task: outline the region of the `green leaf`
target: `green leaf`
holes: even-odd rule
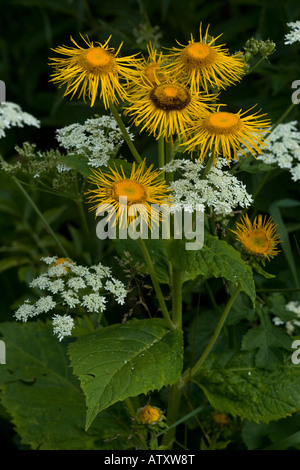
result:
[[[253,262],[251,264],[255,271],[267,279],[275,278],[276,276],[266,272],[261,266],[259,263],[251,261]]]
[[[85,177],[89,177],[92,173],[91,168],[88,164],[88,158],[85,156],[80,154],[76,155],[71,154],[69,155],[60,157],[58,160],[59,163],[62,163],[67,165],[81,174]]]
[[[290,359],[282,366],[278,367],[271,371],[260,369],[253,364],[252,353],[248,352],[236,355],[236,352],[228,352],[218,356],[210,355],[203,367],[195,377],[194,382],[198,384],[205,393],[212,406],[219,411],[257,422],[261,421],[266,423],[286,417],[300,410],[300,366],[293,365]]]
[[[276,293],[269,295],[267,299],[267,308],[270,314],[275,316],[278,317],[285,322],[287,322],[293,319],[299,319],[299,318],[296,312],[290,311],[286,309],[286,305],[287,303],[285,298],[282,294]]]
[[[298,446],[300,445],[300,431],[297,431],[291,435],[272,445],[267,447],[265,450],[285,450],[291,447]]]
[[[269,211],[274,221],[277,226],[277,232],[279,233],[281,242],[281,246],[285,256],[293,277],[296,288],[299,286],[298,277],[295,261],[295,258],[293,254],[291,244],[289,239],[289,235],[283,220],[280,209],[283,208],[288,208],[300,206],[300,202],[295,200],[289,199],[282,199],[271,204]]]
[[[247,297],[244,293],[240,293],[234,302],[230,310],[230,314],[226,320],[226,325],[236,325],[245,320],[251,323],[255,322],[257,318],[257,310],[252,307],[252,304],[248,296]]]
[[[213,277],[221,277],[236,284],[240,283],[243,291],[249,296],[254,304],[256,295],[252,271],[250,267],[242,260],[240,253],[226,242],[218,239],[219,238],[206,234],[204,246],[199,250],[186,250],[184,240],[171,240],[168,247],[170,259],[175,267],[182,271],[184,280],[193,280],[200,275],[207,279]]]
[[[87,433],[84,429],[86,411],[85,400],[78,382],[72,373],[67,355],[65,346],[53,335],[52,328],[39,321],[24,323],[1,323],[0,328],[0,334],[6,345],[6,365],[0,365],[0,379],[1,403],[10,415],[16,431],[21,437],[22,445],[29,445],[31,449],[48,450],[92,450],[128,448],[135,445],[127,440],[130,430],[129,419],[119,407],[115,407],[100,414]]]
[[[165,243],[163,239],[151,240],[152,239],[146,240],[145,238],[144,242],[148,250],[153,263],[154,267],[159,283],[170,284],[169,270],[168,257]],[[119,256],[130,263],[131,266],[143,274],[148,274],[148,269],[141,249],[137,241],[130,238],[122,240],[120,239],[112,240]]]
[[[182,368],[183,346],[182,332],[178,330],[168,330],[163,320],[159,319],[149,319],[145,320],[133,320],[124,324],[117,324],[102,329],[94,333],[80,338],[68,348],[74,373],[79,378],[83,390],[86,396],[88,409],[86,426],[87,430],[94,419],[100,411],[121,400],[144,393],[145,394],[150,390],[159,390],[164,386],[175,383],[179,379]]]
[[[250,173],[254,173],[267,172],[272,171],[278,168],[278,166],[276,165],[267,164],[261,161],[255,159],[253,156],[249,155],[248,157],[241,157],[240,160],[240,164],[238,168],[237,172],[244,171]]]
[[[242,342],[242,350],[247,351],[256,351],[255,358],[255,363],[257,367],[264,368],[268,370],[271,370],[282,363],[282,357],[281,350],[283,349],[289,352],[291,351],[291,339],[289,335],[281,329],[273,325],[267,313],[262,311],[260,313],[261,324],[249,330],[244,336]]]
[[[5,271],[14,267],[18,267],[28,263],[30,262],[30,259],[25,257],[11,257],[7,258],[0,260],[0,273],[4,272]]]

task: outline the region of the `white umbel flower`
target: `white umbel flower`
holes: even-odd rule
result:
[[[96,293],[94,293],[87,295],[83,296],[82,301],[82,305],[86,308],[89,313],[98,312],[102,312],[105,310],[106,306],[107,299],[104,297]]]
[[[287,25],[291,30],[290,32],[285,35],[284,43],[287,45],[289,44],[289,45],[294,43],[300,41],[300,21],[298,20],[299,21],[287,23]]]
[[[262,154],[257,157],[257,159],[262,161],[267,164],[279,166],[279,168],[289,170],[293,181],[297,181],[300,180],[300,133],[297,128],[297,121],[292,121],[288,123],[280,124],[268,135],[267,144]]]
[[[24,127],[24,125],[29,125],[40,128],[40,121],[30,114],[26,112],[22,111],[21,107],[17,104],[12,102],[4,102],[0,104],[0,138],[5,137],[5,133],[4,130],[14,127]]]
[[[41,298],[34,304],[36,312],[37,315],[41,313],[46,313],[55,308],[56,304],[53,300],[52,296],[47,296],[43,297],[39,297]]]
[[[88,159],[89,166],[96,168],[107,165],[108,159],[115,157],[124,141],[122,134],[114,118],[110,116],[104,115],[104,116],[87,119],[83,124],[75,123],[58,130],[57,129],[56,136],[57,140],[61,146],[69,152],[76,152],[85,155]],[[60,168],[60,171],[65,171],[65,168]],[[134,136],[130,133],[131,140]]]
[[[32,305],[28,299],[17,310],[14,315],[16,319],[25,322],[29,319],[43,313],[47,313],[56,307],[65,308],[67,313],[72,311],[76,314],[84,314],[84,312],[101,314],[106,308],[107,300],[106,296],[111,295],[118,304],[124,304],[127,291],[124,284],[120,281],[112,276],[112,271],[110,267],[104,266],[100,263],[89,267],[78,265],[74,262],[65,258],[51,257],[46,257],[41,259],[47,266],[47,271],[37,277],[30,283],[30,287],[44,292],[36,302]],[[67,314],[63,316],[55,314],[53,318],[55,327],[55,331],[60,340],[71,331],[73,323],[72,317]]]
[[[34,305],[30,304],[28,299],[26,299],[24,303],[18,308],[14,315],[16,319],[25,322],[27,322],[28,318],[34,317],[36,315],[36,311],[35,310]]]
[[[168,172],[174,171],[179,169],[182,174],[180,178],[171,183],[173,202],[172,212],[176,212],[184,210],[191,212],[195,210],[205,210],[205,208],[212,208],[215,214],[225,216],[230,214],[238,208],[246,208],[250,206],[253,201],[252,196],[248,194],[245,185],[234,176],[227,171],[223,171],[222,167],[227,164],[219,159],[215,167],[211,168],[204,180],[201,176],[206,165],[198,161],[184,160],[175,160],[163,168]]]
[[[291,312],[296,313],[296,315],[300,317],[300,303],[297,301],[291,301],[287,304],[286,305],[286,309]]]
[[[61,341],[64,337],[69,336],[71,336],[73,327],[74,327],[74,322],[73,318],[69,315],[61,315],[55,314],[53,317],[52,321],[53,329],[53,333],[58,336],[59,341]]]
[[[127,292],[123,283],[120,281],[116,279],[112,278],[112,279],[107,281],[105,284],[105,288],[110,292],[114,294],[118,303],[122,305],[124,304],[126,295],[127,295]]]

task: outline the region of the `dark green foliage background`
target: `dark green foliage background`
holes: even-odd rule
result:
[[[217,0],[209,2],[202,0],[37,0],[0,0],[0,77],[7,85],[7,101],[18,103],[23,109],[41,120],[41,130],[30,128],[8,130],[6,138],[0,141],[0,152],[7,160],[15,155],[14,146],[28,140],[35,143],[42,150],[57,146],[54,129],[76,122],[82,122],[93,114],[105,112],[100,103],[92,109],[81,101],[62,99],[62,91],[49,82],[51,49],[61,44],[70,45],[70,36],[80,41],[79,33],[89,36],[91,40],[103,42],[112,34],[111,45],[117,47],[123,40],[122,55],[146,52],[145,43],[137,43],[138,35],[133,31],[139,29],[141,24],[158,25],[162,34],[160,44],[167,47],[175,46],[175,40],[185,44],[192,33],[197,39],[200,21],[205,26],[210,23],[210,33],[215,36],[223,33],[222,43],[226,43],[232,53],[241,49],[250,37],[263,40],[270,39],[276,43],[276,51],[242,82],[222,93],[221,101],[235,111],[258,104],[274,123],[291,104],[291,83],[300,78],[300,44],[284,46],[284,36],[288,31],[287,22],[296,21],[300,16],[300,0],[233,0],[229,1]],[[11,321],[13,303],[27,294],[27,282],[35,275],[41,253],[37,245],[33,243],[33,231],[38,234],[43,244],[50,252],[55,250],[40,224],[32,225],[36,218],[11,182],[7,177],[0,176],[0,281],[1,285],[0,308],[0,322]],[[279,205],[283,228],[290,243],[291,253],[281,253],[268,267],[268,271],[277,277],[269,280],[256,276],[258,288],[295,288],[299,279],[299,250],[298,245],[300,225],[299,207],[288,203]],[[84,262],[85,242],[78,235],[79,228],[75,206],[66,200],[65,210],[61,209],[61,199],[39,193],[34,194],[40,208],[53,222],[51,226],[61,234],[75,259]],[[299,201],[299,184],[292,183],[288,172],[275,171],[252,206],[252,212],[268,213],[272,204],[283,199]],[[236,448],[259,448],[284,439],[278,422],[269,426],[250,423],[243,429],[243,436],[236,436]],[[0,408],[0,440],[13,448],[18,443],[5,411]],[[198,294],[196,286],[185,298],[185,326],[189,327],[197,309]],[[95,242],[95,259],[117,266],[110,246]],[[245,182],[250,193],[254,193],[265,174],[242,173],[241,177]],[[142,135],[137,142],[142,154],[154,159],[153,140]],[[212,291],[219,304],[226,300],[220,279],[211,283]],[[299,415],[285,422],[288,434],[298,427]],[[210,299],[206,292],[201,292],[201,304],[211,309]],[[299,119],[299,104],[290,114],[286,121]],[[18,262],[9,266],[4,263],[10,254],[16,254]],[[242,333],[237,326],[236,338],[242,338]],[[92,233],[94,221],[91,215],[89,221]],[[285,297],[290,301],[298,297]],[[245,300],[241,307],[247,309]],[[128,156],[124,147],[123,155]],[[120,317],[116,312],[115,321]]]

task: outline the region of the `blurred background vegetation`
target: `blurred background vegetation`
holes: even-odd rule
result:
[[[117,47],[123,41],[122,54],[146,53],[146,44],[150,39],[156,47],[172,47],[177,39],[182,45],[188,42],[191,33],[198,38],[200,21],[205,28],[210,23],[210,34],[215,36],[223,34],[218,43],[226,43],[231,53],[242,50],[247,40],[252,37],[263,40],[270,39],[276,43],[276,51],[239,84],[222,93],[221,101],[227,103],[234,110],[249,108],[256,104],[275,122],[291,104],[291,82],[300,79],[300,44],[284,45],[284,36],[289,30],[286,23],[300,19],[300,0],[216,0],[209,2],[205,0],[36,0],[0,0],[0,79],[6,83],[7,101],[18,103],[23,109],[41,120],[41,130],[29,127],[7,131],[7,138],[0,140],[0,152],[7,160],[15,155],[15,145],[28,141],[35,142],[41,150],[57,147],[54,130],[75,122],[81,122],[96,113],[103,114],[105,110],[100,103],[91,108],[81,101],[61,98],[64,92],[49,82],[51,71],[48,58],[57,55],[50,50],[62,44],[70,46],[70,36],[80,42],[80,34],[88,35],[91,40],[103,42],[112,34],[111,45]],[[39,242],[51,252],[51,241],[44,233],[40,222],[32,223],[36,218],[28,204],[6,176],[0,176],[0,279],[2,294],[0,298],[0,321],[10,320],[14,302],[27,292],[27,281],[35,275],[34,264],[41,255]],[[76,236],[76,208],[67,202],[62,211],[60,199],[37,192],[33,195],[54,229],[64,231],[60,228],[72,224],[70,246],[76,237],[76,257],[80,258],[82,240]],[[299,185],[292,183],[288,172],[278,172],[264,188],[256,202],[256,209],[267,213],[274,200],[288,198],[299,201]],[[283,207],[284,224],[293,247],[290,253],[290,263],[295,255],[299,261],[299,250],[294,242],[299,231],[299,208],[292,205]],[[288,259],[282,256],[273,261],[271,271],[278,276],[274,281],[268,281],[268,287],[279,285],[283,287],[295,286],[295,280]],[[151,154],[153,141],[144,135],[138,145],[144,155]],[[245,176],[250,192],[258,188],[261,176],[249,174]],[[0,424],[0,439],[10,440],[10,428],[5,424]],[[286,121],[299,119],[299,106],[295,106]],[[253,65],[261,58],[253,59]]]

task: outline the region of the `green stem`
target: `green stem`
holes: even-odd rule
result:
[[[173,318],[173,323],[177,325],[180,329],[182,325],[182,272],[176,269],[172,265],[172,298]]]
[[[238,285],[229,300],[222,314],[218,324],[214,333],[203,353],[197,362],[192,369],[186,372],[183,376],[181,382],[183,386],[189,379],[197,374],[203,363],[211,351],[215,344],[217,340],[225,322],[232,306],[236,298],[241,291],[241,287],[242,286]]]
[[[151,279],[155,290],[158,301],[164,317],[170,329],[175,329],[175,325],[172,322],[167,308],[165,302],[159,283],[157,277],[152,261],[147,248],[142,238],[138,238],[138,242],[141,249],[148,268]]]
[[[263,56],[260,60],[258,60],[256,64],[253,64],[255,65],[251,68],[250,69],[247,73],[247,75],[253,72],[260,63],[265,60],[266,57]]]
[[[180,329],[182,326],[182,273],[172,265],[171,271],[172,275],[172,297],[173,321]],[[179,383],[173,385],[170,389],[169,396],[169,400],[167,414],[167,422],[168,426],[169,426],[176,422],[179,410],[181,397],[181,388],[179,388]],[[173,443],[175,436],[176,426],[165,433],[161,444],[167,446],[168,450],[172,448]]]
[[[218,306],[212,291],[207,281],[203,283],[206,288],[212,304],[214,309],[217,309]]]
[[[76,203],[81,219],[85,237],[89,252],[89,264],[92,264],[92,251],[90,241],[90,237],[89,230],[87,222],[86,217],[82,203],[82,200],[77,198]]]
[[[162,136],[160,136],[158,140],[158,162],[159,168],[160,168],[164,167],[165,163],[164,146],[164,137]]]
[[[137,163],[141,163],[142,159],[131,139],[121,118],[114,104],[111,102],[109,106],[110,110],[114,117],[122,133],[123,137],[127,144],[131,152]]]
[[[179,386],[179,381],[170,388],[168,405],[167,414],[167,423],[169,427],[176,422],[179,410],[181,398],[181,389]],[[162,446],[166,446],[167,450],[171,450],[173,445],[174,439],[175,439],[176,427],[173,427],[167,431],[164,435],[162,441]]]
[[[204,170],[203,177],[204,180],[207,176],[210,170],[213,165],[214,159],[213,151],[212,151],[210,156],[209,157],[208,161]]]
[[[278,120],[271,128],[269,135],[275,130],[275,129],[285,118],[291,112],[295,105],[293,102],[281,116]]]
[[[258,195],[269,178],[271,172],[267,172],[261,182],[256,190],[253,195],[253,199],[255,200]]]
[[[84,315],[83,317],[88,327],[89,331],[94,332],[95,332],[95,329],[93,324],[89,316],[88,315]]]
[[[169,163],[173,161],[174,157],[174,150],[172,141],[167,141],[166,139],[166,163]],[[172,172],[168,172],[166,175],[166,180],[169,185],[172,181],[174,176],[174,173]]]
[[[158,450],[158,441],[156,436],[156,432],[154,431],[150,431],[150,449],[153,450]]]
[[[65,258],[69,258],[69,256],[67,252],[56,235],[55,233],[50,226],[48,222],[35,203],[31,197],[24,188],[22,184],[13,176],[12,177],[12,178],[15,183],[28,201],[29,202],[36,213],[38,215],[42,221],[46,229],[53,238],[55,241],[61,252]]]

